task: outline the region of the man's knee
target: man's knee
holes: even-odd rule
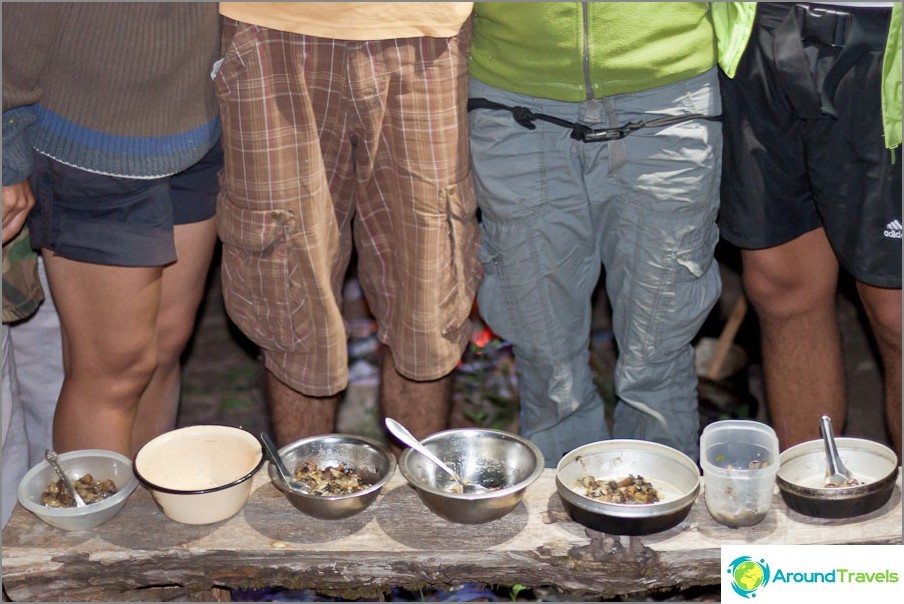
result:
[[[902,346],[902,337],[901,290],[872,288],[860,285],[861,299],[869,319],[873,333],[883,349],[900,357]]]
[[[834,304],[837,282],[835,275],[826,275],[814,274],[814,270],[796,270],[789,267],[776,267],[771,263],[745,260],[742,279],[747,297],[761,318],[786,319],[810,312],[817,308],[830,308]]]

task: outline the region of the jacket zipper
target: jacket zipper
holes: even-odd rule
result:
[[[583,34],[583,66],[585,82],[586,94],[588,100],[593,100],[593,90],[591,85],[590,70],[589,43],[589,28],[588,9],[587,2],[582,2]]]

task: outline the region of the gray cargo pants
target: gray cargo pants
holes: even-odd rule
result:
[[[563,454],[580,445],[609,438],[602,401],[593,382],[589,359],[591,296],[604,266],[618,356],[614,379],[617,400],[612,437],[650,440],[673,446],[695,459],[698,455],[697,381],[691,343],[719,296],[721,283],[713,253],[719,236],[716,223],[721,165],[721,124],[697,119],[658,129],[641,129],[621,141],[586,143],[572,140],[568,128],[537,120],[535,131],[521,127],[507,111],[481,109],[470,112],[470,139],[476,187],[482,218],[483,241],[480,256],[486,273],[478,297],[481,313],[494,332],[513,343],[519,381],[522,433],[542,449],[548,466],[554,467]],[[579,103],[560,102],[510,93],[471,79],[469,95],[598,127],[612,127],[635,121],[691,113],[718,115],[721,109],[715,68],[694,78],[656,89]]]

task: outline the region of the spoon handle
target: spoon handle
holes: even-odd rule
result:
[[[840,459],[834,439],[831,420],[829,416],[823,415],[820,419],[820,428],[825,445],[827,461],[827,475],[843,474],[849,477],[849,473]]]
[[[286,482],[291,482],[292,475],[285,463],[279,454],[277,446],[266,432],[261,432],[260,437],[270,458],[275,464],[279,472]]]
[[[384,420],[385,424],[391,433],[408,446],[429,459],[431,461],[452,477],[459,484],[464,484],[458,474],[424,446],[420,442],[411,432],[401,424],[392,418],[386,417]]]
[[[59,477],[70,494],[73,498],[77,507],[83,507],[87,505],[76,489],[72,482],[59,463],[58,456],[56,452],[49,449],[45,450],[45,459]]]
[[[283,481],[289,488],[310,494],[310,489],[303,481],[296,479],[292,471],[286,466],[285,462],[279,453],[277,446],[267,432],[263,431],[260,434],[260,438],[268,455],[275,465],[279,474]]]

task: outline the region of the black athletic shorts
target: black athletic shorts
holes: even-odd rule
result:
[[[223,164],[223,150],[218,142],[202,159],[182,172],[168,177],[151,179],[124,178],[94,173],[72,167],[35,152],[31,183],[36,202],[28,218],[32,246],[37,249],[47,249],[69,259],[97,264],[123,266],[164,266],[176,260],[173,225],[200,222],[215,217],[217,193],[219,189],[218,174]]]
[[[733,80],[721,74],[724,138],[722,197],[719,224],[724,239],[744,249],[761,249],[784,243],[823,226],[842,268],[863,282],[880,287],[901,287],[901,149],[886,150],[883,134],[880,89],[885,44],[891,10],[882,8],[854,8],[835,6],[759,2],[753,32]]]

